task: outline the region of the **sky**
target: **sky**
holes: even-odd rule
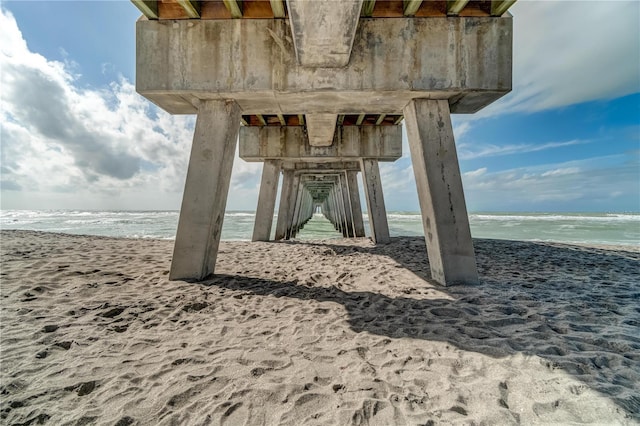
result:
[[[0,6],[0,129],[1,151],[0,174],[0,208],[5,209],[179,210],[194,126],[194,116],[171,116],[135,93],[135,22],[141,13],[128,1],[1,1]],[[452,116],[468,211],[640,212],[640,1],[561,1],[519,0],[510,10],[514,16],[513,91],[476,114]],[[419,204],[405,134],[402,159],[380,165],[387,211],[419,211]],[[262,167],[260,163],[246,163],[236,155],[227,210],[255,210]]]

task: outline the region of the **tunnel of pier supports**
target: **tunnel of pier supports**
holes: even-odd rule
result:
[[[450,114],[476,112],[512,90],[512,19],[507,10],[514,1],[394,1],[347,0],[339,1],[272,0],[268,2],[132,0],[145,16],[136,23],[136,91],[172,114],[198,114],[196,123],[170,273],[170,279],[201,279],[214,272],[236,143],[244,160],[264,162],[253,241],[269,241],[280,175],[282,182],[275,239],[295,237],[318,205],[345,237],[364,235],[356,175],[362,174],[372,239],[378,245],[390,240],[378,162],[394,161],[402,156],[401,122],[405,120],[432,276],[440,284],[477,282],[477,273]]]

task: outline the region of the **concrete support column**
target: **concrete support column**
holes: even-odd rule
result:
[[[183,197],[170,272],[170,280],[187,279],[202,279],[214,272],[226,205],[227,198],[242,112],[236,103],[216,100],[200,101]]]
[[[347,179],[346,179],[352,212],[353,225],[355,237],[364,237],[365,235],[364,225],[360,198],[356,171],[347,171],[346,174]]]
[[[361,159],[361,169],[363,176],[365,195],[367,201],[368,213],[370,225],[371,236],[375,244],[384,244],[390,241],[386,210],[383,195],[378,164],[378,160],[368,159]]]
[[[303,196],[303,185],[298,176],[298,184],[296,190],[296,194],[291,217],[290,216],[288,231],[287,235],[287,239],[294,238],[296,234],[299,221],[299,217]]]
[[[280,170],[280,165],[278,161],[272,160],[265,160],[263,167],[262,176],[254,226],[252,241],[269,241],[270,238],[279,178]]]
[[[349,188],[346,179],[346,172],[340,175],[340,184],[342,197],[345,210],[345,215],[346,229],[347,237],[354,237],[355,233],[353,223],[353,215],[351,203],[351,198],[349,194]]]
[[[283,172],[283,181],[281,191],[277,222],[276,227],[275,240],[279,240],[284,239],[287,233],[288,215],[290,208],[290,202],[291,194],[293,191],[294,171],[285,169]]]
[[[412,101],[403,109],[421,210],[427,249],[433,279],[444,285],[456,283],[478,283],[478,276],[458,161],[451,122],[449,106],[446,100],[417,99]]]
[[[286,228],[285,239],[291,239],[291,232],[293,225],[292,221],[294,221],[296,204],[298,196],[300,180],[300,176],[294,174],[294,176],[288,204],[289,207],[287,217]]]

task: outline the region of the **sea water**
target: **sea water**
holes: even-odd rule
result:
[[[472,237],[517,240],[607,244],[640,245],[640,213],[511,213],[478,212],[469,214]],[[52,211],[2,210],[0,214],[0,229],[20,229],[131,238],[151,238],[174,239],[179,215],[177,211]],[[225,215],[222,236],[223,240],[251,240],[255,212],[239,211],[228,211]],[[387,212],[390,236],[424,236],[420,213],[416,212]],[[331,223],[320,214],[316,214],[298,235],[299,239],[315,239],[342,238]],[[368,219],[365,213],[365,228],[368,236]]]

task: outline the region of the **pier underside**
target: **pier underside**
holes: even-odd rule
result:
[[[401,15],[392,19],[383,15],[381,2],[356,0],[334,1],[275,0],[268,3],[273,16],[262,19],[215,19],[211,2],[176,2],[190,19],[170,18],[168,2],[133,1],[147,16],[137,22],[137,91],[172,114],[198,114],[170,275],[172,279],[201,279],[213,273],[237,140],[242,160],[264,162],[253,241],[269,241],[280,176],[283,180],[274,239],[293,238],[318,208],[346,238],[365,236],[357,174],[362,173],[371,237],[378,245],[390,241],[378,162],[396,160],[402,156],[402,122],[406,128],[418,191],[432,278],[441,284],[477,282],[477,273],[450,114],[475,112],[511,91],[512,22],[506,10],[512,2],[478,2],[472,7],[465,1],[434,2],[404,1]],[[246,18],[249,11],[233,1],[224,1],[231,18]]]

